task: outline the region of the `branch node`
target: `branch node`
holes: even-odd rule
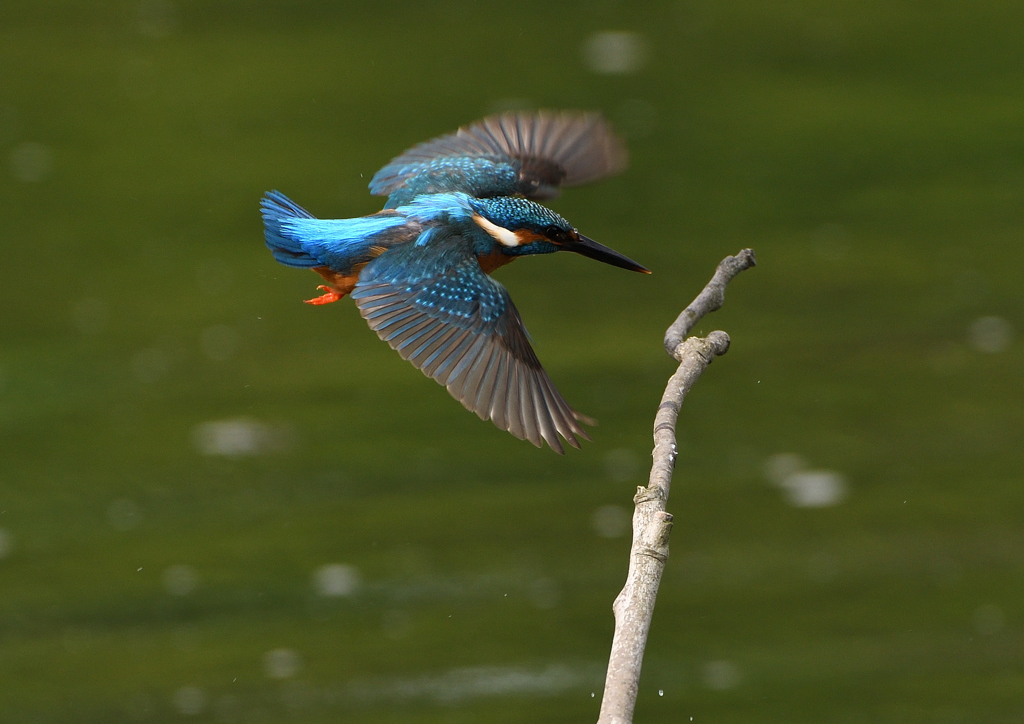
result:
[[[706,339],[712,348],[715,356],[721,356],[727,353],[731,344],[731,340],[728,334],[723,331],[717,330],[710,333]]]
[[[654,559],[660,563],[666,563],[668,556],[667,552],[662,552],[653,548],[647,547],[640,547],[636,552],[636,554]]]
[[[666,430],[670,431],[674,431],[675,427],[674,422],[667,421],[659,424],[654,429],[655,436],[662,431]],[[674,408],[675,404],[670,407]],[[674,443],[673,446],[674,449]]]
[[[664,500],[664,492],[660,487],[652,486],[645,487],[640,486],[636,494],[633,499],[636,506],[649,502],[656,501],[660,501]]]

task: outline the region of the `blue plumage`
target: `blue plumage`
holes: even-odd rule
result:
[[[528,228],[538,231],[546,231],[551,227],[567,233],[574,230],[573,226],[563,217],[547,207],[524,198],[511,196],[500,196],[475,200],[472,204],[491,221],[505,228]]]
[[[369,185],[374,194],[389,196],[384,211],[358,219],[320,220],[275,190],[267,193],[261,203],[266,242],[277,261],[290,266],[315,269],[326,281],[325,294],[309,303],[326,304],[350,294],[370,327],[399,354],[441,384],[467,408],[519,438],[563,452],[559,435],[576,448],[580,438],[589,439],[579,420],[586,419],[567,405],[537,360],[522,320],[506,289],[488,274],[521,256],[571,251],[624,268],[647,272],[641,265],[583,236],[564,218],[531,199],[553,197],[559,186],[586,182],[623,169],[626,150],[599,116],[543,113],[495,116],[408,150],[379,171]]]
[[[406,224],[406,218],[396,214],[381,214],[358,218],[330,220],[317,219],[279,192],[270,191],[262,201],[266,243],[278,261],[289,266],[304,268],[326,266],[341,270],[348,270],[355,261],[366,254],[377,238],[386,232]]]
[[[275,190],[267,193],[261,201],[262,216],[264,221],[266,243],[277,261],[285,265],[302,268],[309,268],[320,265],[320,262],[305,251],[298,239],[294,238],[289,231],[282,227],[286,224],[290,225],[297,219],[314,219],[312,215],[279,192]]]
[[[457,224],[468,221],[475,212],[473,204],[473,197],[463,192],[447,192],[441,193],[420,195],[416,197],[407,204],[394,208],[395,212],[421,223],[434,223]]]
[[[433,160],[427,163],[399,164],[390,164],[379,171],[372,179],[369,187],[372,193],[381,195],[394,177],[409,176],[409,182],[389,195],[385,208],[395,208],[407,204],[421,195],[460,191],[476,196],[494,193],[517,194],[518,173],[502,159],[482,158],[444,158]]]

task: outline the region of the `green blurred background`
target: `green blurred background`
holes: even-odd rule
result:
[[[641,682],[637,722],[1009,722],[1024,719],[1024,496],[1021,485],[1022,238],[1024,231],[1024,6],[1016,2],[782,2],[568,3],[54,2],[0,5],[0,179],[4,227],[0,287],[0,721],[593,722],[612,630],[611,603],[624,579],[632,492],[646,479],[652,418],[671,365],[661,334],[725,255],[753,246],[760,264],[733,282],[726,305],[697,331],[728,330],[734,346],[700,381],[681,414],[679,466],[669,507],[677,521]],[[257,200],[276,187],[322,217],[352,217],[381,207],[365,188],[374,171],[406,147],[500,109],[536,107],[602,110],[629,139],[633,163],[622,177],[570,192],[551,204],[584,232],[651,267],[648,278],[568,255],[526,260],[497,273],[512,292],[550,374],[572,405],[601,419],[592,443],[559,458],[481,422],[375,338],[349,301],[323,308],[304,306],[319,278],[274,264],[263,243]]]

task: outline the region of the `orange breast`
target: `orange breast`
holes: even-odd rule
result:
[[[517,257],[504,254],[500,250],[496,250],[486,255],[478,255],[478,261],[483,271],[488,274],[492,273],[495,270],[514,261]]]

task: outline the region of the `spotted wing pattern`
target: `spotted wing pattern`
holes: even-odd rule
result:
[[[514,112],[491,116],[449,134],[415,146],[397,157],[375,174],[369,186],[374,195],[394,195],[387,205],[393,207],[406,203],[417,194],[462,191],[478,197],[519,194],[535,199],[552,198],[560,187],[582,184],[620,172],[627,166],[628,157],[624,144],[600,115],[593,113],[539,112]]]
[[[391,250],[365,268],[352,296],[368,325],[400,355],[443,386],[468,409],[521,439],[527,439],[539,448],[545,440],[554,451],[564,453],[558,434],[574,447],[580,447],[577,438],[590,439],[578,421],[577,413],[561,397],[530,346],[524,325],[505,288],[483,272],[467,240],[454,235],[425,247],[411,244]]]

